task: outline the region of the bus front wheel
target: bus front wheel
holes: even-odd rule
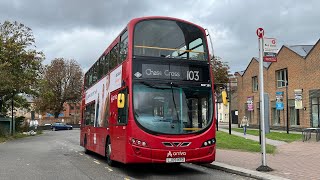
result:
[[[111,152],[112,154],[111,147],[111,143],[110,138],[107,138],[107,142],[105,148],[105,155],[107,163],[109,166],[113,166],[114,162],[111,158]]]
[[[89,150],[87,148],[87,137],[85,134],[84,141],[84,147],[85,151],[84,149],[85,154],[89,154]]]

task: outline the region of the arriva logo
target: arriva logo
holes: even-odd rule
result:
[[[178,151],[180,152],[173,152],[169,151],[167,154],[167,157],[180,156],[186,156],[186,152]]]

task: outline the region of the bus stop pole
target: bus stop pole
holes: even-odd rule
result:
[[[262,131],[261,135],[261,145],[262,161],[262,165],[257,168],[257,171],[261,171],[265,172],[272,171],[272,169],[271,168],[267,166],[266,159],[266,144],[265,131],[264,112],[264,91],[263,72],[263,51],[264,47],[263,42],[263,36],[259,38],[259,80],[260,98],[260,122]]]

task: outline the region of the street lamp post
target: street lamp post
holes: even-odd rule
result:
[[[289,133],[289,114],[288,110],[289,112],[288,97],[288,81],[286,80],[277,80],[280,82],[284,82],[286,87],[286,129],[288,135]]]
[[[231,119],[232,121],[231,114],[231,81],[229,78],[229,87],[228,91],[229,89],[228,93],[228,97],[229,101],[228,105],[229,111],[229,134],[231,134],[231,122],[232,124]]]
[[[11,128],[10,126],[11,130],[11,134],[13,137],[14,131],[14,114],[13,116],[14,110],[14,91],[12,92],[11,107]]]
[[[286,131],[287,129],[287,134],[289,134],[289,113],[288,110],[289,110],[288,106],[289,108],[288,103],[288,81],[285,80],[284,82],[286,83],[286,118],[287,122],[286,125],[287,123]]]

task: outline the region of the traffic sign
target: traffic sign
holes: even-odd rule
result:
[[[264,56],[263,59],[264,62],[277,62],[277,57],[276,57],[278,49],[277,48],[276,39],[274,38],[263,38],[264,42],[263,47]]]
[[[277,48],[276,39],[274,38],[265,38],[263,39],[264,41],[264,52],[273,53],[277,53],[278,49]]]
[[[264,34],[264,32],[263,28],[258,28],[256,31],[256,33],[259,38],[263,38]]]

